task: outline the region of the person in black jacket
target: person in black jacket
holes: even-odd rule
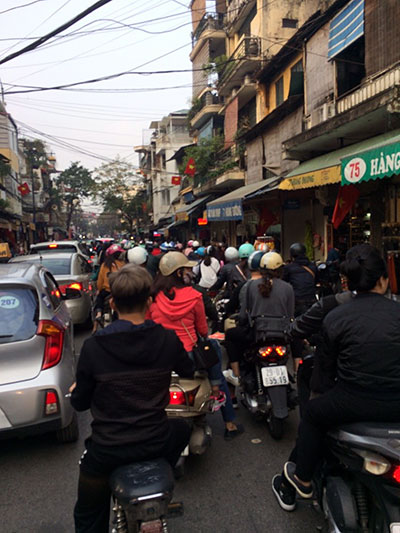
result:
[[[306,311],[316,300],[316,292],[317,270],[315,265],[309,261],[306,255],[306,250],[304,245],[300,243],[293,243],[290,248],[291,262],[285,265],[282,279],[292,285],[295,293],[295,316],[298,316]]]
[[[311,498],[313,493],[311,481],[316,467],[321,458],[325,434],[331,428],[339,424],[366,421],[398,422],[400,418],[400,307],[398,303],[385,297],[388,286],[388,276],[385,263],[377,250],[366,243],[354,247],[347,252],[341,272],[346,276],[350,291],[357,291],[357,295],[348,302],[333,309],[326,317],[323,324],[324,347],[321,362],[321,369],[333,386],[329,391],[309,402],[300,423],[297,444],[296,464],[290,461],[284,465],[284,476],[302,498]]]
[[[85,441],[86,449],[81,459],[77,501],[74,512],[76,533],[105,533],[109,531],[110,491],[108,485],[108,476],[117,466],[164,456],[174,467],[190,438],[190,428],[183,419],[168,419],[165,410],[169,402],[169,389],[172,370],[184,377],[192,377],[194,372],[193,365],[176,334],[151,321],[145,321],[145,314],[151,303],[150,292],[152,281],[150,274],[144,269],[135,265],[127,265],[109,276],[112,299],[111,306],[118,313],[119,319],[92,337],[86,340],[81,351],[77,369],[76,383],[71,386],[71,403],[78,412],[90,409],[93,419],[91,436]]]

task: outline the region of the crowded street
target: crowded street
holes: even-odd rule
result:
[[[271,478],[281,467],[291,449],[296,430],[296,415],[292,412],[287,423],[288,431],[284,440],[277,442],[271,438],[264,423],[257,423],[241,406],[238,417],[245,426],[245,433],[230,443],[223,440],[223,423],[217,414],[208,416],[213,429],[213,443],[205,455],[188,458],[184,477],[176,482],[173,501],[182,501],[184,505],[184,515],[170,520],[171,533],[206,532],[231,533],[235,531],[261,533],[266,531],[300,533],[315,531],[323,521],[321,514],[314,511],[310,503],[301,503],[296,513],[282,513],[271,491]],[[79,470],[78,462],[84,448],[84,438],[90,434],[90,413],[79,413],[80,439],[76,444],[57,444],[53,436],[48,435],[0,441],[0,489],[4,497],[1,505],[2,523],[0,530],[15,533],[25,531],[31,533],[70,533],[73,529],[72,511],[75,501]],[[76,349],[89,335],[88,331],[78,330],[76,337]]]

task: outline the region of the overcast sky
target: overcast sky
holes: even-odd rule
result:
[[[57,157],[57,168],[62,171],[72,161],[79,161],[90,169],[97,167],[106,159],[113,159],[118,155],[130,162],[137,164],[137,157],[132,147],[148,140],[150,122],[176,110],[190,107],[191,93],[191,72],[165,74],[125,75],[112,80],[78,86],[75,90],[53,90],[11,95],[15,91],[27,91],[31,87],[49,87],[83,81],[128,71],[147,72],[190,69],[191,29],[188,0],[113,0],[73,26],[58,36],[32,52],[26,53],[0,66],[0,78],[3,85],[7,110],[16,121],[22,136],[42,138]],[[96,0],[0,0],[0,59],[28,45],[35,38],[45,35],[93,4]],[[73,148],[60,147],[60,143],[69,143]],[[179,87],[165,90],[153,90],[166,87]],[[91,152],[93,157],[78,151]],[[113,92],[122,89],[132,92]]]

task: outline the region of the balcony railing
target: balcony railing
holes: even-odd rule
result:
[[[202,33],[207,30],[222,30],[224,27],[224,16],[222,13],[218,13],[207,12],[203,16],[198,25],[195,31],[192,35],[192,48],[199,39]]]
[[[337,100],[336,105],[336,112],[341,113],[350,109],[357,105],[362,103],[370,98],[375,96],[396,85],[400,85],[400,65],[394,68],[381,74],[376,77],[369,79],[357,89]]]
[[[261,39],[257,37],[244,37],[240,42],[237,47],[229,58],[225,67],[219,75],[219,85],[223,85],[233,73],[239,69],[242,63],[249,59],[249,60],[256,59],[261,57]]]
[[[244,12],[250,9],[253,4],[255,4],[254,0],[230,0],[227,10],[226,21],[228,25],[234,24],[237,19],[244,16]]]

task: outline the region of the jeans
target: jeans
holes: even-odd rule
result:
[[[86,442],[86,449],[80,461],[80,473],[78,485],[78,497],[74,511],[75,533],[108,533],[109,529],[110,491],[108,479],[112,471],[121,465],[163,457],[174,467],[179,459],[181,453],[189,442],[191,430],[189,425],[182,419],[169,420],[170,431],[165,441],[156,443],[148,442],[138,444],[115,446],[103,446],[95,443],[89,438]]]
[[[302,481],[311,481],[315,470],[322,457],[325,436],[328,430],[338,425],[355,422],[371,422],[375,421],[386,422],[398,422],[400,418],[400,401],[386,397],[382,394],[378,397],[371,392],[357,391],[343,384],[337,384],[333,389],[319,397],[309,401],[306,407],[299,428],[296,450],[296,474]]]

